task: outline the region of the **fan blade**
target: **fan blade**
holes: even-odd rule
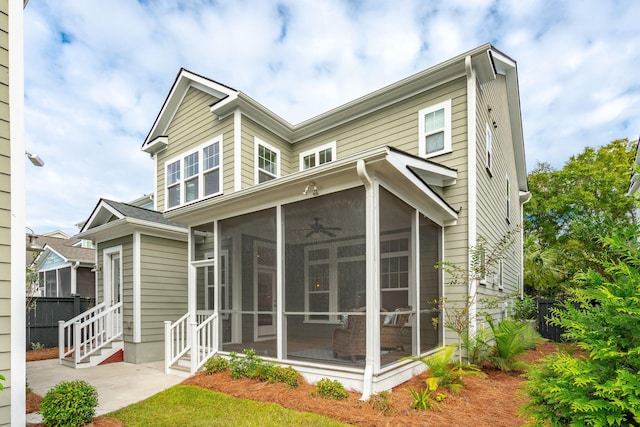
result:
[[[333,233],[324,228],[320,229],[319,231],[331,237],[335,237],[337,236]]]
[[[305,238],[307,238],[311,236],[313,234],[317,232],[318,231],[312,230],[306,235],[305,234]]]

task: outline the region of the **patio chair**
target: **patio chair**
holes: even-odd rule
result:
[[[366,356],[366,317],[364,314],[364,309],[360,309],[355,311],[363,313],[358,315],[349,315],[345,327],[335,329],[333,333],[333,354],[334,358],[341,357],[350,357],[353,364],[358,356]]]
[[[381,348],[386,349],[397,349],[404,350],[404,346],[402,340],[402,335],[405,325],[409,319],[411,308],[397,308],[395,312],[405,312],[403,313],[398,313],[390,312],[382,316],[382,320],[380,330],[380,336]]]

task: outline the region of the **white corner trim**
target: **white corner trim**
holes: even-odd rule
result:
[[[467,81],[467,143],[468,171],[467,175],[468,191],[468,248],[473,247],[477,244],[477,170],[476,147],[477,143],[476,132],[476,112],[477,108],[476,91],[476,73],[471,63],[471,56],[465,57],[465,65]],[[477,309],[474,298],[474,302],[470,308],[469,312],[470,326],[471,333],[475,332],[476,323],[475,321]],[[477,288],[477,282],[470,282],[469,295],[474,295]],[[468,253],[468,268],[471,269],[471,257]]]
[[[242,189],[242,144],[241,137],[242,115],[239,109],[234,110],[234,127],[233,131],[234,145],[233,153],[234,173],[234,191],[238,191]]]
[[[140,267],[141,257],[141,235],[139,231],[135,231],[133,235],[133,312],[133,342],[137,343],[141,342],[141,271]]]

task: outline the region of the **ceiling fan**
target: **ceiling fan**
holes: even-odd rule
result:
[[[315,216],[313,224],[309,224],[310,230],[305,237],[306,239],[314,234],[321,233],[331,237],[336,237],[336,234],[331,231],[341,230],[341,227],[325,227],[323,224],[319,223],[319,218]]]

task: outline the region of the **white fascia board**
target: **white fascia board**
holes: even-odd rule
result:
[[[126,217],[101,225],[79,234],[74,237],[85,239],[94,239],[98,243],[109,240],[132,234],[137,230],[145,234],[153,233],[161,237],[183,241],[187,241],[187,229],[179,227],[131,218]]]
[[[77,236],[82,234],[91,228],[95,228],[97,226],[93,225],[97,222],[103,221],[105,217],[105,211],[109,214],[113,215],[120,219],[124,217],[123,215],[105,201],[101,199],[100,201],[94,210],[89,218],[85,223]],[[103,223],[99,225],[103,225]]]
[[[388,157],[389,161],[399,169],[404,166],[413,168],[413,169],[425,183],[439,187],[447,187],[455,184],[457,179],[457,171],[435,163],[416,158],[412,156],[403,154],[396,151],[390,150]]]

